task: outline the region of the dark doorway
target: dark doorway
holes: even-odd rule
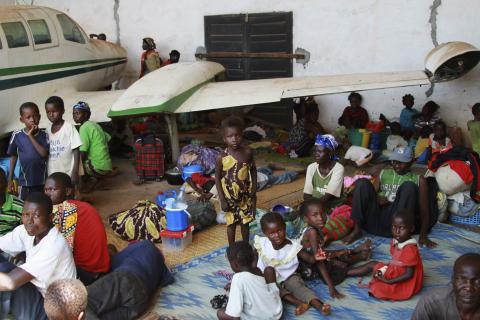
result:
[[[207,53],[217,52],[230,53],[292,53],[293,49],[292,40],[292,12],[267,13],[208,16],[204,17],[205,29],[205,42]],[[230,81],[239,80],[247,80],[286,77],[292,77],[292,59],[264,57],[260,58],[252,57],[223,57],[221,58],[209,58],[209,60],[222,64],[226,69],[225,78]],[[280,103],[257,105],[249,115],[271,122],[275,118],[275,123],[289,129],[292,123],[292,100],[287,100]]]

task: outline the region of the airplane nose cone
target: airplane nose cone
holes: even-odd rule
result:
[[[468,43],[464,42],[449,42],[440,45],[430,51],[425,60],[425,65],[426,71],[432,82],[442,82],[456,79],[466,74],[477,65],[480,60],[480,50]]]

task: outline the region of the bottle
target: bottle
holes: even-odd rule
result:
[[[165,194],[164,196],[163,192],[158,192],[157,196],[156,197],[156,203],[158,207],[162,207],[164,206]]]
[[[185,187],[182,186],[178,195],[175,202],[176,207],[179,208],[183,206],[187,206],[187,203],[185,197]]]

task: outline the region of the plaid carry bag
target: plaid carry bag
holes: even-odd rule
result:
[[[135,143],[135,155],[136,153],[135,161],[136,173],[140,181],[153,180],[158,181],[164,177],[164,154],[163,141],[151,134],[140,137]]]
[[[156,204],[146,200],[138,202],[133,208],[113,214],[108,219],[110,225],[115,234],[127,241],[138,240],[148,240],[156,242],[161,242],[160,232],[166,227],[165,211],[157,206]]]

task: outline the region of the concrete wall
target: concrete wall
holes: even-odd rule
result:
[[[222,0],[144,0],[140,1],[128,0],[76,1],[54,0],[36,0],[33,4],[50,6],[66,12],[79,22],[88,33],[105,32],[109,40],[119,42],[129,51],[129,66],[123,84],[127,84],[135,79],[139,71],[139,58],[141,54],[141,37],[150,36],[156,40],[158,50],[164,58],[172,48],[181,51],[181,61],[193,61],[196,48],[204,45],[204,34],[203,17],[207,15],[288,11],[293,11],[293,46],[305,48],[311,52],[311,62],[305,67],[295,63],[294,76],[373,72],[423,69],[424,55],[438,43],[457,40],[466,41],[480,47],[480,30],[477,26],[480,0],[361,0],[357,1],[345,0],[261,0],[226,1]],[[471,118],[470,107],[480,100],[479,82],[480,78],[480,66],[461,80],[436,85],[432,97],[441,107],[441,115],[451,126],[458,125],[464,128],[467,120]],[[400,116],[402,94],[411,93],[416,97],[415,104],[419,109],[428,99],[425,94],[427,87],[370,91],[364,93],[364,106],[369,110],[371,117],[376,119],[381,112],[391,117]],[[346,94],[317,97],[321,110],[320,120],[326,127],[333,128],[341,111],[347,104]]]

